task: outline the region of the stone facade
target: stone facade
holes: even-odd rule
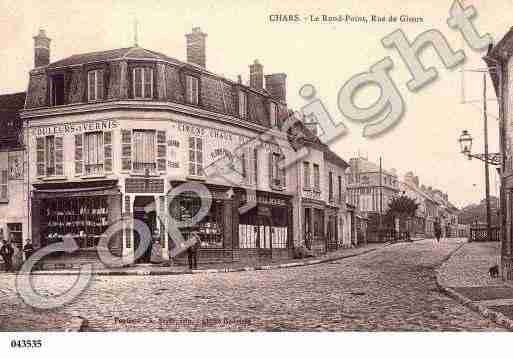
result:
[[[208,190],[212,196],[212,203],[204,221],[197,224],[202,239],[199,256],[202,262],[236,261],[245,256],[279,257],[292,255],[293,248],[305,244],[304,227],[304,207],[316,212],[316,243],[321,251],[349,245],[352,225],[345,204],[346,191],[344,173],[348,165],[299,123],[295,127],[301,134],[301,144],[291,142],[290,133],[281,130],[289,114],[285,96],[285,74],[270,75],[266,90],[246,86],[215,75],[200,67],[186,63],[156,52],[136,47],[76,55],[31,70],[25,107],[20,118],[28,124],[26,132],[28,164],[24,193],[34,193],[25,207],[30,209],[28,237],[32,238],[36,247],[60,241],[68,234],[75,238],[86,261],[93,257],[90,252],[103,240],[105,231],[111,224],[120,223],[123,230],[116,232],[109,246],[115,254],[129,260],[135,258],[140,240],[136,233],[127,229],[139,220],[148,225],[153,243],[160,241],[163,259],[167,260],[173,243],[167,235],[173,222],[167,215],[170,210],[182,217],[190,214],[187,208],[196,200],[189,194],[170,195],[186,184],[193,183]],[[302,182],[303,160],[317,165],[317,187],[308,189]],[[308,157],[281,168],[280,163],[294,157],[303,146],[309,149]],[[314,227],[314,216],[307,226]],[[174,260],[185,261],[182,254]]]

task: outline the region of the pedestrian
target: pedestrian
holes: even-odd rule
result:
[[[159,239],[157,239],[153,241],[153,242],[151,250],[150,262],[154,264],[160,264],[163,262],[162,251],[162,247]]]
[[[5,271],[12,271],[12,259],[14,252],[14,250],[10,243],[4,240],[3,246],[0,250],[0,254],[3,258],[5,267]]]
[[[30,239],[28,239],[24,247],[23,248],[23,252],[25,257],[25,261],[26,261],[31,257],[34,252],[34,249]]]
[[[308,230],[305,235],[305,245],[308,250],[311,250],[312,244],[312,235],[311,231]]]
[[[194,241],[194,242],[188,249],[188,259],[189,269],[194,270],[192,269],[197,269],[197,260],[198,252],[200,245],[200,239],[197,233],[195,232],[191,232],[189,239],[190,241]]]
[[[441,232],[441,226],[439,222],[440,221],[435,221],[434,226],[434,231],[435,237],[438,243],[440,242]]]

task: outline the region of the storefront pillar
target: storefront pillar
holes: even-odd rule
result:
[[[124,196],[123,228],[123,258],[125,263],[133,264],[135,260],[134,255],[134,248],[133,227],[134,223],[133,216],[133,208],[135,199],[135,195],[128,195],[128,194]]]
[[[168,237],[168,228],[169,224],[167,211],[168,205],[167,200],[167,196],[159,196],[158,198],[157,215],[160,220],[159,222],[160,226],[160,240],[162,251],[162,258],[165,262],[169,260],[169,250],[168,246],[169,244],[167,239]]]

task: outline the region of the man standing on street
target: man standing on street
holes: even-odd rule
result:
[[[440,242],[441,232],[441,226],[439,220],[436,220],[434,223],[434,231],[435,237],[438,243]]]
[[[33,254],[34,250],[33,246],[30,239],[28,239],[27,242],[23,248],[23,250],[25,257],[25,261],[29,259],[29,257]]]
[[[11,271],[12,269],[12,257],[14,253],[14,250],[10,243],[4,240],[2,248],[0,250],[0,254],[2,257],[4,261],[5,265],[5,271]]]
[[[188,259],[189,269],[194,270],[192,269],[197,269],[197,262],[198,250],[200,246],[200,240],[199,235],[195,232],[191,232],[189,239],[191,241],[195,241],[195,242],[192,246],[188,248]]]

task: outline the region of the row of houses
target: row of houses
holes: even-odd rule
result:
[[[421,185],[418,177],[411,171],[406,173],[401,180],[395,169],[388,170],[362,156],[358,156],[349,160],[350,167],[347,171],[347,181],[348,201],[359,210],[362,216],[367,219],[367,241],[375,241],[379,240],[378,230],[381,222],[381,228],[390,228],[395,231],[408,231],[413,236],[430,238],[434,236],[434,221],[440,221],[443,237],[452,237],[468,235],[462,229],[458,222],[459,209],[449,201],[448,194],[430,186]],[[398,195],[405,195],[414,200],[418,205],[415,218],[405,223],[383,223],[383,217],[386,213],[389,203]]]
[[[199,262],[227,262],[250,258],[291,257],[295,248],[306,246],[316,253],[356,244],[355,208],[346,203],[345,172],[349,165],[308,129],[301,120],[292,116],[286,101],[286,73],[264,74],[263,65],[256,61],[249,65],[249,84],[231,80],[208,71],[206,67],[206,34],[196,27],[185,36],[187,53],[185,62],[139,46],[74,55],[54,62],[50,61],[51,40],[42,29],[34,38],[34,69],[30,71],[27,92],[0,96],[1,117],[0,162],[2,184],[0,203],[0,238],[10,238],[18,249],[29,239],[39,248],[71,236],[81,248],[76,253],[59,255],[56,260],[78,263],[98,259],[95,250],[112,224],[121,220],[125,230],[114,233],[108,244],[113,254],[139,262],[150,261],[150,249],[136,256],[141,237],[131,227],[138,220],[146,225],[153,240],[161,242],[163,258],[168,258],[173,241],[170,228],[178,224],[185,240],[192,229],[200,236]],[[196,216],[207,202],[206,211]]]
[[[76,55],[50,62],[51,40],[42,29],[34,38],[34,68],[30,72],[26,92],[0,96],[0,238],[9,238],[18,250],[29,238],[36,249],[72,237],[81,249],[72,253],[58,253],[51,260],[72,263],[97,262],[97,248],[112,225],[121,221],[122,230],[112,233],[107,242],[112,253],[134,262],[149,262],[151,247],[139,254],[140,233],[133,230],[134,223],[144,223],[152,240],[160,243],[164,260],[168,258],[175,241],[170,234],[177,226],[186,240],[192,229],[200,238],[199,262],[224,262],[293,256],[296,248],[305,247],[317,253],[366,242],[368,214],[376,211],[376,171],[361,159],[348,163],[321,141],[311,123],[306,123],[288,108],[286,96],[286,73],[264,74],[263,65],[256,60],[249,65],[249,83],[231,80],[207,70],[206,35],[199,27],[186,34],[186,62],[139,46]],[[435,191],[420,190],[426,203],[436,209],[425,221],[425,232],[429,233],[429,222],[452,211],[446,196]],[[394,172],[384,171],[382,189],[386,204],[402,187]],[[447,216],[447,232],[451,231],[451,218]]]

